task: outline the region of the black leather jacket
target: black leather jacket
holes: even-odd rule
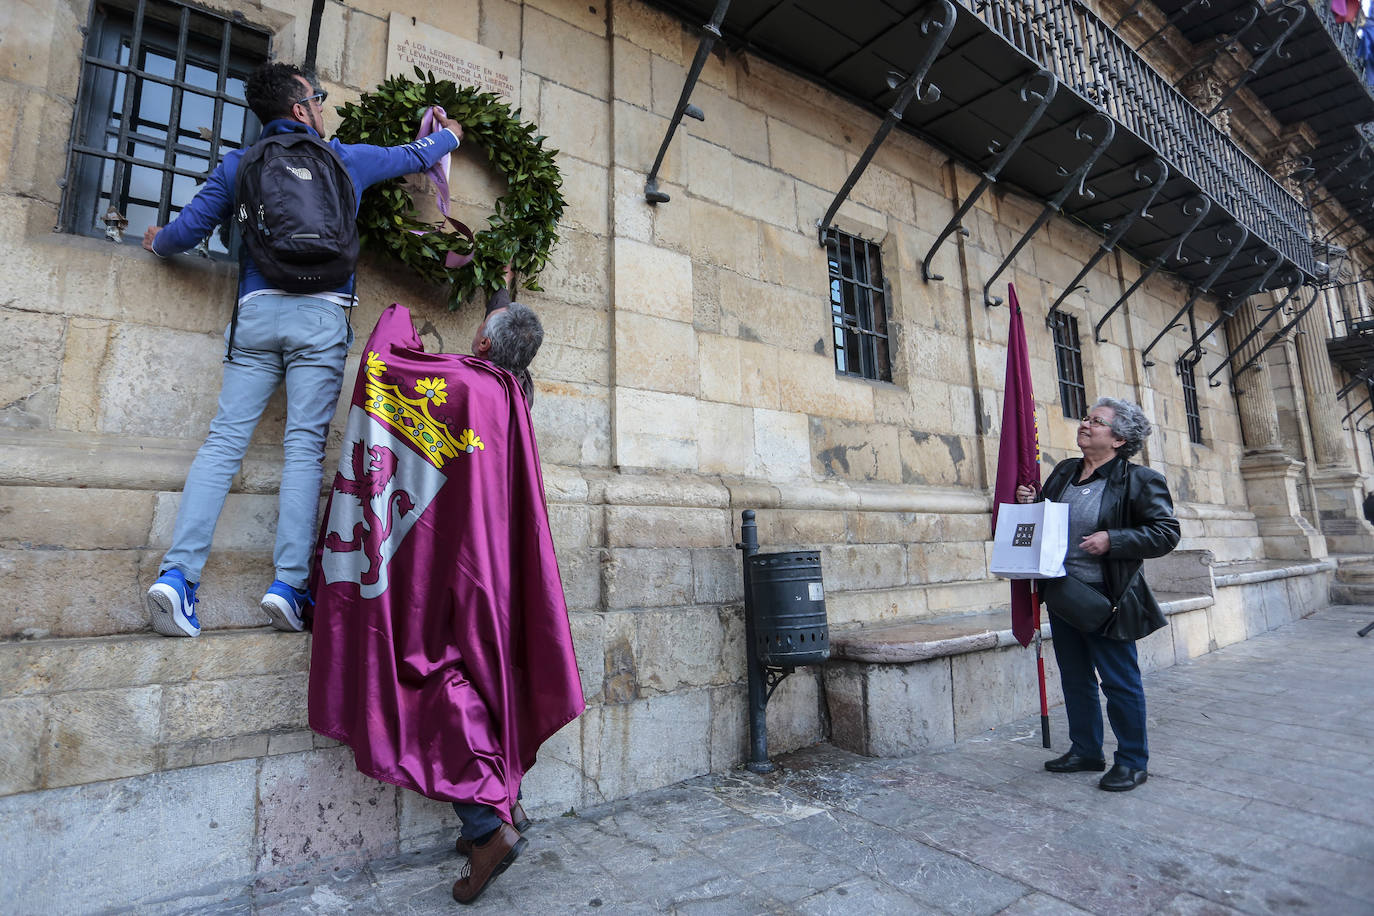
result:
[[[1108,533],[1110,544],[1109,552],[1101,557],[1106,589],[1119,611],[1104,633],[1116,639],[1136,640],[1165,625],[1166,620],[1143,575],[1132,578],[1146,559],[1166,555],[1176,547],[1180,538],[1180,525],[1174,515],[1172,499],[1163,475],[1152,469],[1134,464],[1123,458],[1115,458],[1097,472],[1105,478],[1097,528]],[[1081,457],[1063,460],[1053,470],[1043,486],[1042,498],[1059,501],[1069,484],[1077,479],[1082,463]]]

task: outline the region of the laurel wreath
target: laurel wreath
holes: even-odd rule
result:
[[[336,135],[342,142],[394,146],[414,141],[425,110],[436,104],[464,126],[464,142],[473,141],[485,148],[489,162],[506,180],[509,190],[497,200],[486,229],[476,232],[474,241],[442,224],[423,223],[414,217],[414,201],[399,177],[374,185],[364,192],[357,218],[361,245],[401,263],[429,282],[449,285],[448,304],[452,310],[477,290],[493,290],[505,286],[504,267],[510,263],[526,289],[541,290],[536,281],[558,239],[557,226],[566,204],[561,194],[562,177],[555,161],[557,150],[544,148],[545,138],[495,95],[440,79],[416,66],[417,82],[398,75],[385,80],[376,90],[336,109],[341,119]],[[448,253],[473,254],[472,261],[456,269],[444,266]]]

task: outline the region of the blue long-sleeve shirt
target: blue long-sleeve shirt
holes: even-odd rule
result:
[[[179,214],[155,236],[152,246],[155,255],[165,257],[192,249],[210,235],[218,225],[232,218],[237,169],[245,150],[231,150],[211,173],[202,188]],[[381,181],[426,170],[460,145],[457,136],[448,130],[443,130],[402,146],[386,147],[363,144],[344,144],[336,139],[328,141],[352,177],[355,190],[355,214],[365,188]],[[254,292],[272,287],[246,252],[243,258],[238,293],[240,299]],[[275,119],[264,127],[263,136],[292,131],[309,132],[318,137],[310,126],[288,119]],[[351,295],[354,279],[350,277],[349,282],[336,293],[346,297]]]

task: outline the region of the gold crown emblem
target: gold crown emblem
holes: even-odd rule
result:
[[[447,380],[437,377],[419,379],[414,385],[415,396],[406,395],[397,385],[381,382],[381,376],[388,367],[376,352],[367,353],[365,392],[367,396],[366,411],[412,442],[436,468],[442,468],[448,459],[486,449],[485,445],[473,429],[463,429],[456,438],[445,423],[437,421],[430,412],[430,407],[442,405],[447,399]]]

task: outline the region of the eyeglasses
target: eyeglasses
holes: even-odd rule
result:
[[[1111,428],[1111,422],[1098,417],[1094,417],[1090,415],[1086,415],[1080,419],[1080,425],[1093,425],[1105,428]]]
[[[326,90],[321,90],[296,101],[292,104],[303,104],[307,105],[312,101],[317,101],[322,107],[327,98],[328,94]]]

